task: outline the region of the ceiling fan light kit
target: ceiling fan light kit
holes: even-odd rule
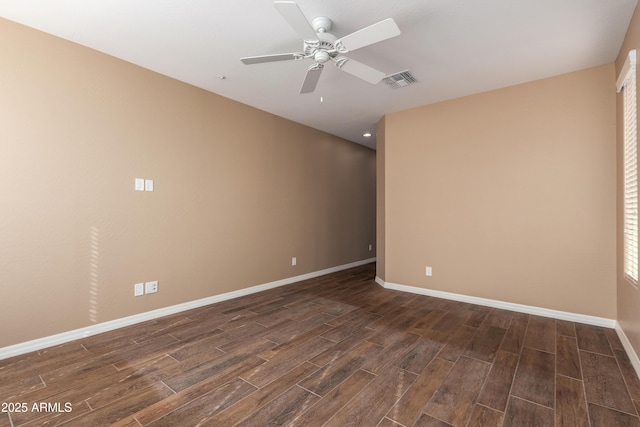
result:
[[[314,92],[325,63],[333,61],[338,69],[361,79],[371,84],[377,84],[385,78],[385,73],[342,55],[347,53],[400,35],[400,30],[393,19],[389,18],[364,28],[339,39],[329,32],[333,26],[332,20],[324,16],[317,17],[309,22],[295,2],[291,1],[275,1],[274,6],[292,28],[303,39],[303,52],[265,55],[241,58],[242,62],[247,65],[275,61],[311,59],[315,62],[309,67],[300,90],[300,94]]]

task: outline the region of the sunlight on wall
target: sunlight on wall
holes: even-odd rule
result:
[[[98,323],[98,294],[99,286],[98,288],[99,252],[99,229],[93,225],[90,232],[90,245],[89,268],[89,320],[93,323]]]

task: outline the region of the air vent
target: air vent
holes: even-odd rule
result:
[[[417,82],[414,76],[407,70],[393,75],[388,76],[383,79],[386,84],[390,87],[395,89],[403,87],[408,86]]]

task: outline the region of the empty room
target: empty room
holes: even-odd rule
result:
[[[640,291],[638,287],[638,194],[636,49],[640,48],[640,18],[636,0],[508,0],[200,1],[0,0],[0,426],[414,426],[640,426]]]

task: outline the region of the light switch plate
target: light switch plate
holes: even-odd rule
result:
[[[140,296],[144,295],[144,283],[136,283],[134,286],[134,296]]]
[[[138,191],[144,191],[145,189],[145,180],[140,178],[135,178],[135,190]]]
[[[154,181],[152,180],[145,180],[144,183],[144,187],[145,191],[150,191],[150,192],[154,191]]]

